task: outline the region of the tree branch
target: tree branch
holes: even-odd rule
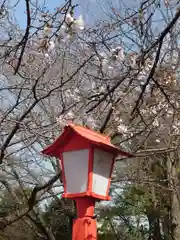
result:
[[[160,36],[155,43],[151,44],[153,45],[145,52],[147,53],[154,47],[158,44],[159,44],[157,52],[152,69],[151,70],[147,79],[142,88],[142,90],[139,96],[139,97],[136,102],[135,106],[132,111],[131,114],[132,116],[133,114],[139,106],[139,104],[142,99],[145,92],[146,88],[153,76],[155,72],[155,70],[159,60],[162,46],[164,38],[168,34],[171,29],[175,24],[179,18],[180,16],[180,9],[176,12],[175,16],[168,26],[167,26],[161,34]]]
[[[18,74],[17,73],[21,64],[22,60],[26,45],[28,40],[30,27],[31,23],[31,18],[30,7],[29,0],[25,0],[26,4],[26,8],[27,20],[27,24],[25,33],[20,43],[19,42],[19,47],[22,43],[22,47],[20,55],[18,61],[17,66],[16,66],[14,74]]]
[[[9,217],[5,219],[1,220],[0,221],[0,229],[3,229],[8,226],[19,220],[23,217],[25,216],[32,210],[36,203],[36,199],[38,192],[43,191],[41,190],[46,190],[50,189],[55,182],[60,178],[61,174],[61,172],[59,173],[53,177],[48,181],[44,184],[43,185],[39,185],[35,186],[28,201],[28,207],[27,209],[22,211],[18,216],[14,216],[10,218]]]

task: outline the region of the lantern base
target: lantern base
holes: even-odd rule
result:
[[[77,214],[77,218],[90,217],[92,218],[94,216],[94,212],[96,200],[95,198],[89,197],[85,196],[87,197],[80,197],[74,198],[74,199],[76,203]]]
[[[89,217],[81,217],[83,218],[78,218],[73,221],[73,229],[72,240],[96,240],[97,238],[97,233],[96,220]]]

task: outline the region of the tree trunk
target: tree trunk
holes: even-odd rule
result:
[[[159,216],[160,218],[159,212],[159,208],[158,210],[156,195],[154,186],[151,186],[152,202],[152,204],[150,208],[148,209],[147,214],[148,219],[149,223],[149,236],[148,240],[160,240],[162,239],[161,235],[160,224]]]
[[[149,213],[147,215],[149,223],[149,235],[148,240],[160,240],[162,239],[160,229],[159,217],[158,217],[156,212],[153,211],[153,208],[152,211]]]
[[[176,154],[174,153],[170,153],[170,154],[167,161],[167,167],[169,187],[171,190],[171,231],[172,239],[175,240],[179,240],[180,238],[180,212],[178,190],[178,185],[177,168],[179,163],[178,162],[178,158]]]
[[[171,220],[170,213],[167,213],[167,215],[163,217],[162,226],[164,238],[164,240],[172,240],[171,233]]]

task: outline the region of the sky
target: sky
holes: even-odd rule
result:
[[[122,1],[118,0],[72,0],[73,4],[79,4],[79,7],[76,8],[76,14],[78,15],[82,14],[86,25],[91,25],[95,22],[99,20],[103,20],[107,19],[107,9],[111,9],[112,7],[116,7],[118,11],[118,12],[125,11],[122,9],[127,8],[125,9],[129,8],[133,9],[139,7],[140,5],[140,1],[142,0],[126,0]],[[16,5],[17,1],[19,1],[17,5],[14,9],[14,14],[21,28],[25,29],[26,27],[26,23],[25,4],[25,0],[12,0],[8,0],[8,2],[11,6]],[[63,5],[65,2],[65,0],[33,0],[34,4],[36,2],[40,7],[46,6],[47,9],[51,12],[57,7]],[[158,24],[154,23],[156,27],[160,28],[159,24],[162,25],[159,21],[161,17],[162,19],[161,13],[157,12],[154,16],[154,20],[158,20]],[[161,6],[164,7],[163,3]]]
[[[89,22],[97,20],[101,18],[103,13],[99,15],[97,14],[98,8],[100,11],[100,8],[98,4],[98,1],[94,0],[74,0],[73,3],[74,4],[79,4],[79,6],[80,7],[76,8],[76,14],[78,15],[82,14],[85,19],[85,20]],[[25,0],[20,0],[15,9],[14,13],[17,20],[21,28],[25,28],[26,26],[25,4]],[[44,5],[51,13],[56,7],[60,6],[66,2],[63,0],[37,0],[39,6],[43,7]],[[14,6],[17,2],[17,0],[9,0],[9,2],[10,6]]]
[[[20,26],[20,27],[25,28],[26,26],[26,21],[25,8],[26,8],[25,4],[25,0],[20,0],[18,4],[15,9],[16,9],[14,13],[17,20]],[[45,2],[46,7],[51,11],[53,11],[53,9],[59,5],[60,5],[65,1],[63,0],[39,0],[38,2],[40,6],[43,6]],[[17,0],[11,0],[10,2],[11,6],[15,4],[16,4]]]

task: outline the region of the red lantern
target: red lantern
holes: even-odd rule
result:
[[[60,137],[51,145],[42,151],[42,153],[50,156],[54,156],[60,159],[60,164],[62,168],[64,191],[63,197],[74,199],[76,202],[78,217],[82,219],[87,217],[94,227],[95,225],[95,221],[92,217],[94,213],[94,208],[96,200],[109,200],[110,198],[108,194],[109,192],[111,176],[116,155],[129,156],[131,154],[122,151],[112,144],[111,143],[109,137],[103,135],[81,126],[77,126],[70,124],[65,127],[64,131]],[[79,234],[77,228],[77,224],[75,224],[73,230],[75,232]],[[84,239],[82,231],[81,233],[81,238],[78,234],[78,240]],[[79,222],[78,227],[82,227],[82,223]],[[73,233],[74,238],[77,238],[76,234]],[[96,232],[94,228],[91,231]]]

